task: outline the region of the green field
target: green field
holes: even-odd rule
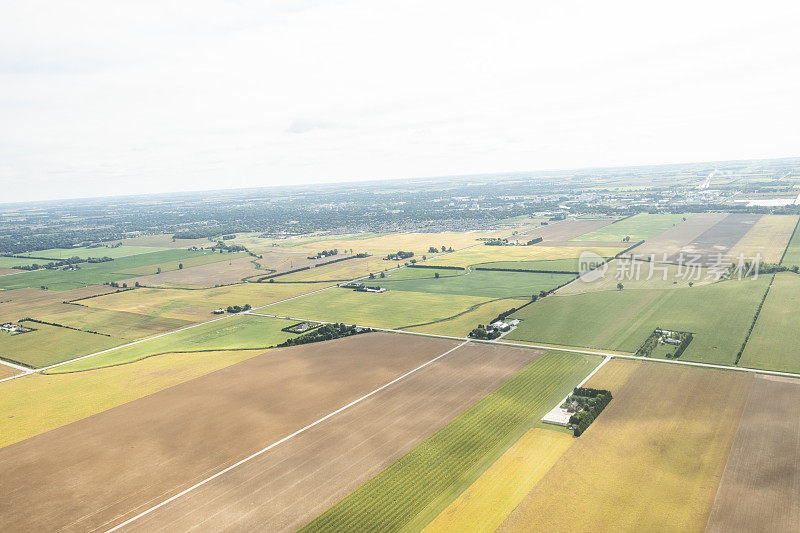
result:
[[[301,318],[395,329],[441,320],[469,310],[491,300],[485,297],[392,290],[385,293],[364,293],[342,288],[334,288],[261,309],[262,313]]]
[[[544,260],[522,261],[499,261],[482,263],[474,265],[472,267],[514,269],[577,272],[579,271],[579,257]]]
[[[154,274],[159,266],[165,271],[177,269],[180,262],[186,267],[191,265],[191,261],[201,260],[206,262],[227,259],[229,254],[214,254],[209,251],[191,251],[183,249],[171,249],[124,257],[103,263],[82,263],[79,270],[72,271],[52,270],[41,270],[6,276],[0,276],[0,289],[9,289],[46,286],[51,290],[66,290],[83,286],[127,279],[135,275]]]
[[[740,366],[781,371],[800,372],[800,354],[795,345],[800,327],[800,275],[786,272],[777,274],[739,363]]]
[[[785,253],[781,264],[790,266],[795,265],[800,265],[800,228],[796,227]]]
[[[520,326],[509,334],[505,339],[630,352],[635,352],[656,327],[694,333],[694,338],[681,359],[721,364],[733,364],[769,282],[768,277],[762,276],[758,280],[729,281],[689,288],[600,291],[564,296],[551,296],[526,307],[514,316],[523,320]]]
[[[104,246],[88,248],[84,247],[62,249],[60,248],[37,251],[21,255],[39,258],[46,258],[55,260],[76,257],[84,258],[95,257],[110,257],[115,259],[125,257],[162,251],[169,249],[162,247],[140,246],[134,246],[124,245],[116,247],[108,247]]]
[[[436,433],[309,524],[303,531],[377,531],[420,530],[453,501],[600,362],[599,358],[561,352],[544,354]]]
[[[0,332],[0,357],[25,364],[34,367],[41,367],[71,359],[78,356],[99,351],[124,343],[116,338],[59,327],[29,322],[23,322],[24,327],[36,328],[35,330],[27,333],[12,335],[5,332]]]
[[[550,290],[572,280],[576,276],[568,274],[532,273],[481,271],[472,270],[470,272],[434,269],[403,269],[407,270],[427,270],[427,276],[403,280],[392,278],[363,281],[368,285],[375,284],[393,291],[411,291],[428,293],[482,296],[494,298],[529,297],[543,290]],[[435,278],[436,271],[440,274],[440,278]],[[462,275],[453,275],[454,272],[461,272]]]
[[[0,256],[0,268],[12,268],[18,266],[23,266],[30,265],[36,263],[41,263],[44,261],[35,259]]]
[[[573,241],[620,241],[626,237],[630,237],[631,244],[651,238],[682,222],[684,217],[689,218],[690,214],[639,214],[609,225],[591,232],[574,238]]]
[[[297,335],[280,331],[294,322],[251,315],[241,315],[227,318],[148,341],[115,350],[53,369],[49,373],[55,374],[86,370],[133,362],[153,355],[180,352],[222,351],[263,348],[268,348]]]

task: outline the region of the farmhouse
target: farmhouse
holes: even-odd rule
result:
[[[29,329],[24,327],[17,324],[9,323],[5,323],[0,326],[0,330],[12,333],[22,333],[30,331]]]

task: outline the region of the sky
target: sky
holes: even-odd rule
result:
[[[2,0],[0,16],[0,202],[344,181],[680,162],[800,156],[800,2],[501,1],[228,1]]]

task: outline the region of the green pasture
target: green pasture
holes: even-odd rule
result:
[[[573,241],[621,241],[624,237],[629,237],[632,244],[641,240],[645,240],[653,237],[682,222],[684,217],[689,218],[691,214],[637,214],[632,217],[616,222],[583,235],[574,238]]]
[[[514,340],[631,352],[635,352],[653,330],[658,327],[694,333],[694,338],[681,359],[733,365],[769,281],[768,277],[762,276],[756,280],[732,280],[709,285],[671,289],[646,289],[590,292],[565,296],[550,296],[524,308],[513,316],[522,320],[520,326],[506,336],[506,340]]]
[[[68,248],[64,249],[60,248],[30,252],[22,255],[39,258],[57,259],[65,259],[73,257],[87,258],[92,257],[110,257],[115,259],[167,250],[170,248],[158,247],[140,246],[122,245],[124,246],[110,247],[103,246],[97,247],[84,247]]]
[[[174,352],[194,352],[214,350],[219,351],[226,350],[268,348],[297,335],[280,331],[295,322],[252,315],[239,315],[216,321],[155,339],[117,349],[97,356],[52,369],[49,373],[65,373],[105,367],[137,361],[150,356]]]
[[[789,266],[798,265],[800,266],[800,227],[796,227],[786,250],[781,264]]]
[[[496,268],[511,269],[534,270],[560,271],[569,272],[579,272],[579,257],[573,257],[574,258],[552,259],[525,261],[499,261],[482,263],[473,265],[473,268]]]
[[[23,322],[23,326],[36,329],[31,332],[13,335],[0,331],[0,357],[38,368],[68,360],[78,356],[96,352],[123,343],[118,339],[113,337],[31,322]]]

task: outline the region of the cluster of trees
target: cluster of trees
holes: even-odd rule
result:
[[[308,259],[318,259],[322,257],[327,257],[331,256],[338,255],[339,252],[338,249],[334,249],[330,250],[323,250],[319,252],[317,252],[315,256],[308,256]]]
[[[370,256],[366,253],[359,253],[359,254],[333,259],[319,263],[318,263],[313,266],[318,267],[323,266],[351,259],[358,258],[365,258]]]
[[[12,268],[20,270],[27,270],[29,271],[42,269],[55,270],[59,268],[67,267],[67,269],[73,268],[77,269],[80,263],[99,263],[113,261],[113,259],[109,257],[91,257],[86,259],[75,256],[67,259],[54,261],[41,264],[35,263],[28,265],[13,266]]]
[[[482,324],[480,324],[469,333],[469,337],[477,339],[488,340],[492,340],[497,338],[503,333],[496,329],[489,330]]]
[[[758,264],[758,270],[759,274],[767,274],[790,271],[791,272],[796,273],[800,272],[800,268],[796,265],[790,266],[763,262]],[[748,262],[744,262],[744,272],[747,272],[755,268]],[[735,272],[736,266],[732,264],[731,269],[731,273]]]
[[[221,237],[223,241],[226,240],[232,240],[236,238],[236,234],[229,234],[227,235],[222,235],[222,237]]]
[[[668,338],[680,341],[679,344],[673,345],[677,348],[674,353],[665,354],[667,358],[678,359],[693,340],[693,334],[689,332],[673,332],[667,333],[660,328],[656,328],[653,332],[636,352],[637,356],[649,357],[662,339]]]
[[[410,258],[414,256],[414,251],[403,251],[401,250],[395,253],[390,253],[387,255],[387,259],[392,260],[400,260]]]
[[[568,406],[577,403],[578,408],[575,413],[570,418],[569,422],[573,427],[573,433],[575,437],[579,437],[600,414],[612,399],[611,391],[587,388],[575,388],[572,395],[567,400]]]
[[[441,250],[442,253],[447,252],[453,252],[453,248],[449,246],[449,248],[442,244],[441,249],[440,249],[435,247],[433,246],[429,247],[428,252],[429,253],[439,253],[440,251]]]
[[[288,339],[284,342],[278,345],[278,347],[292,346],[329,340],[373,331],[369,328],[360,328],[354,325],[346,325],[342,323],[326,324],[300,336]]]
[[[237,244],[229,245],[220,240],[213,246],[209,248],[216,253],[217,249],[221,253],[226,252],[230,253],[239,252],[249,252],[245,246]]]
[[[251,308],[250,304],[245,304],[242,306],[237,305],[229,306],[226,309],[227,313],[232,314],[239,313],[250,310]]]
[[[503,246],[507,244],[508,240],[506,239],[501,239],[497,238],[499,239],[490,239],[486,240],[484,244],[486,245],[493,246]]]

